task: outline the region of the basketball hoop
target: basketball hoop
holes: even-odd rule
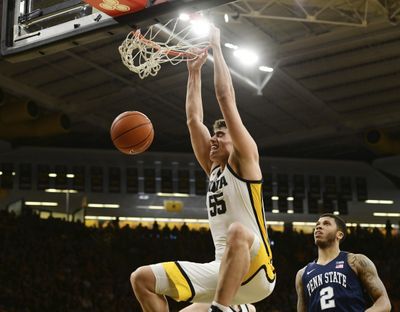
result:
[[[170,20],[163,25],[159,24],[150,26],[146,32],[142,34],[140,29],[130,32],[119,47],[119,51],[124,65],[131,71],[138,74],[141,79],[151,76],[156,76],[161,67],[161,64],[168,62],[175,66],[182,62],[196,59],[200,53],[204,52],[209,46],[209,42],[204,40],[204,36],[193,36],[192,24],[176,18]]]

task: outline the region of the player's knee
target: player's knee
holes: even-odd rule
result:
[[[229,226],[227,236],[227,244],[231,246],[236,245],[246,244],[251,245],[251,239],[252,237],[248,229],[238,222],[234,222]]]
[[[130,280],[132,287],[136,295],[146,291],[151,291],[151,281],[152,283],[151,269],[148,267],[140,267],[137,269],[132,273],[131,272]]]

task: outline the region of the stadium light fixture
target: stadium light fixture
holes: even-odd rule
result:
[[[210,29],[210,25],[209,21],[203,18],[199,18],[201,19],[194,19],[190,20],[190,22],[192,25],[192,30],[196,35],[200,37],[207,36],[209,33]]]
[[[237,50],[238,48],[238,46],[231,43],[225,43],[224,45],[225,47],[230,49]]]
[[[269,73],[274,71],[275,70],[271,67],[265,66],[261,66],[260,65],[259,70],[265,72],[269,72]]]
[[[179,19],[183,21],[189,21],[190,19],[190,18],[189,14],[185,13],[181,13],[179,16]]]
[[[246,65],[252,65],[258,62],[258,55],[254,52],[248,49],[244,49],[238,48],[240,49],[235,50],[233,54],[236,57],[240,60],[240,62]]]
[[[229,23],[229,15],[225,13],[224,15],[224,19],[225,23]]]

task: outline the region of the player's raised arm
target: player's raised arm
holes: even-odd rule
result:
[[[305,269],[304,268],[300,270],[299,270],[296,275],[295,285],[297,294],[297,312],[306,312],[307,310],[306,300],[304,294],[303,286],[302,282],[302,278]]]
[[[212,163],[209,156],[211,147],[210,142],[210,134],[207,128],[203,123],[203,112],[201,92],[201,69],[207,58],[207,52],[203,52],[197,59],[188,62],[188,70],[189,74],[188,77],[186,101],[186,109],[187,123],[190,134],[191,142],[195,155],[198,161],[208,175],[210,172]]]
[[[244,125],[239,114],[236,104],[235,95],[231,76],[227,65],[223,56],[220,41],[220,30],[213,25],[211,25],[211,38],[210,40],[213,51],[214,63],[214,81],[216,96],[225,121],[233,142],[235,153],[237,153],[241,160],[247,161],[247,160],[258,163],[258,150],[255,142]]]
[[[374,264],[369,258],[362,254],[349,254],[349,263],[352,268],[355,268],[357,274],[361,282],[365,289],[372,298],[374,302],[373,306],[366,310],[366,312],[388,312],[391,310],[391,306],[389,298],[384,285],[378,275],[378,273]]]

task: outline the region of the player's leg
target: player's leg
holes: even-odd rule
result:
[[[250,252],[254,239],[254,233],[241,224],[236,222],[231,224],[228,230],[227,237],[227,245],[221,262],[216,293],[214,299],[214,301],[223,306],[229,306],[241,284],[243,279],[250,267]]]
[[[145,266],[139,268],[132,273],[130,279],[133,290],[144,312],[169,312],[168,305],[165,296],[156,293],[156,278],[150,266]]]
[[[163,312],[168,310],[167,302],[164,296],[167,296],[176,301],[203,302],[211,302],[214,296],[217,284],[220,263],[215,261],[207,263],[196,263],[185,261],[179,261],[177,262],[165,262],[139,268],[131,275],[131,282],[136,296],[145,312],[151,311]],[[189,307],[200,311],[201,304],[197,304]],[[211,306],[208,303],[206,307]]]
[[[190,305],[179,311],[180,312],[207,312],[210,306],[210,304],[204,303],[194,303]]]

